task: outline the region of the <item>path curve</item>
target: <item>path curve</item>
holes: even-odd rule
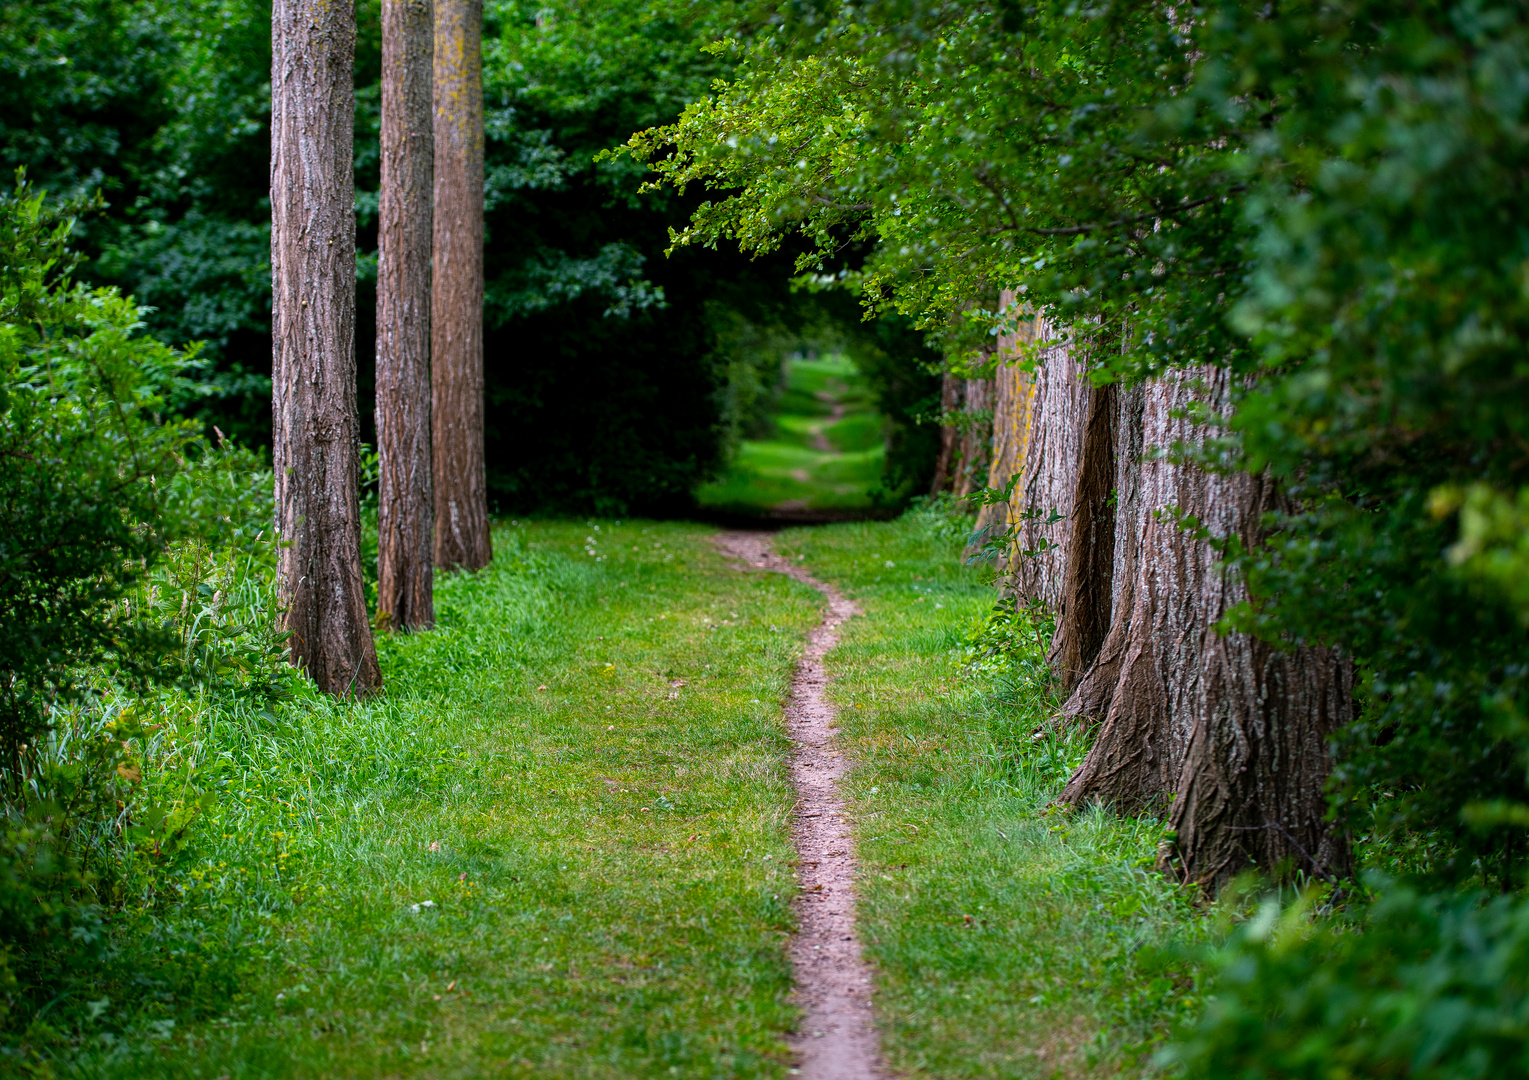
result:
[[[829,605],[822,621],[808,633],[805,652],[792,677],[786,711],[787,729],[793,744],[791,774],[796,796],[792,834],[798,857],[798,930],[790,944],[797,1000],[804,1012],[802,1026],[789,1042],[799,1061],[794,1073],[810,1080],[885,1080],[871,1002],[872,973],[862,954],[856,927],[854,885],[857,865],[849,819],[837,786],[845,771],[845,759],[835,744],[836,712],[826,697],[827,677],[822,658],[838,641],[838,627],[859,610],[846,596],[775,553],[769,533],[729,531],[714,538],[720,551],[756,569],[780,572],[823,593]]]
[[[836,454],[842,453],[828,441],[823,428],[834,425],[842,419],[848,408],[841,402],[831,399],[831,412],[824,420],[809,426],[808,431],[812,441],[813,448],[818,452]]]

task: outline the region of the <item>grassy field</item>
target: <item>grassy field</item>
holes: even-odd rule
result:
[[[724,477],[697,490],[698,503],[707,509],[762,515],[771,510],[797,512],[806,510],[853,511],[871,508],[870,490],[880,477],[885,453],[882,422],[854,365],[845,356],[789,360],[786,380],[773,421],[773,438],[742,441]]]
[[[793,885],[781,702],[805,629],[818,619],[818,596],[778,575],[737,573],[715,554],[704,526],[600,522],[501,527],[491,568],[438,582],[439,630],[382,641],[387,695],[352,704],[307,695],[179,736],[203,783],[222,791],[164,880],[175,883],[118,922],[107,962],[32,1030],[55,1075],[102,1077],[784,1077],[789,1066],[783,1037],[795,1021],[784,954]],[[1050,817],[1044,807],[1080,750],[1075,740],[1032,737],[1047,708],[1029,660],[972,662],[970,636],[990,608],[992,591],[958,556],[962,526],[934,513],[901,520],[789,531],[780,546],[863,604],[829,663],[856,767],[848,791],[861,843],[863,936],[880,971],[877,1000],[889,1059],[900,1076],[937,1078],[1117,1075],[1194,1002],[1186,972],[1148,961],[1152,946],[1199,924],[1185,899],[1148,871],[1158,826],[1102,816]]]
[[[726,567],[697,526],[601,523],[500,529],[490,569],[438,583],[438,631],[383,640],[387,697],[354,706],[311,697],[202,735],[199,746],[230,797],[202,823],[187,897],[173,908],[139,913],[137,939],[124,932],[115,967],[89,994],[100,1003],[78,1033],[70,1071],[83,1075],[186,1077],[755,1076],[783,1073],[789,972],[780,945],[792,922],[780,701],[805,628],[817,618],[814,593],[777,576],[742,575]]]

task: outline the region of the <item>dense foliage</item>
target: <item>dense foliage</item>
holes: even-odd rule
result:
[[[1455,898],[1423,895],[1409,887],[1386,886],[1360,933],[1341,925],[1311,925],[1307,906],[1299,903],[1283,909],[1272,898],[1232,931],[1228,944],[1216,955],[1217,993],[1193,1033],[1162,1057],[1202,1076],[1291,1078],[1402,1077],[1455,1080],[1522,1075],[1529,1066],[1529,905],[1519,898],[1470,894]]]
[[[186,360],[160,343],[134,334],[141,327],[139,307],[110,290],[74,284],[65,245],[72,221],[57,221],[44,211],[42,195],[19,183],[14,193],[0,198],[0,253],[4,277],[0,293],[0,509],[0,760],[12,771],[43,730],[49,703],[74,691],[73,676],[86,664],[109,660],[131,673],[154,643],[155,629],[120,601],[165,545],[163,503],[174,488],[192,432],[188,422],[166,423],[160,419]]]
[[[272,545],[259,539],[270,518],[270,479],[249,454],[206,446],[192,421],[173,418],[179,400],[206,390],[187,376],[195,361],[142,333],[144,310],[112,288],[92,288],[71,280],[75,259],[66,246],[74,220],[52,211],[42,195],[20,181],[0,202],[0,539],[0,1023],[16,999],[41,1004],[78,965],[101,962],[105,922],[131,889],[158,891],[154,873],[172,855],[206,795],[189,761],[146,783],[139,760],[191,702],[212,693],[228,702],[271,697],[288,681],[266,572]]]

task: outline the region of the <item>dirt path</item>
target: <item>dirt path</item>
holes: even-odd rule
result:
[[[825,427],[831,426],[841,420],[847,412],[846,406],[829,395],[819,394],[819,399],[831,402],[831,413],[821,422],[809,426],[808,431],[812,441],[813,449],[819,452],[836,454],[840,452],[829,442],[824,431]]]
[[[793,829],[801,888],[796,906],[800,926],[790,945],[798,1001],[804,1011],[802,1026],[790,1042],[799,1059],[796,1074],[811,1080],[881,1080],[885,1077],[871,1005],[871,969],[862,956],[856,927],[854,885],[856,865],[853,841],[838,784],[845,771],[845,760],[834,744],[835,710],[826,697],[827,678],[822,659],[838,640],[838,627],[858,610],[844,595],[774,553],[769,533],[727,531],[716,538],[720,551],[755,568],[782,573],[823,593],[829,606],[823,621],[809,632],[805,653],[792,678],[785,719],[794,746],[790,770],[797,796]]]

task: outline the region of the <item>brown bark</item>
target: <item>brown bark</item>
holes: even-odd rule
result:
[[[994,375],[992,445],[987,484],[988,488],[1005,489],[1012,478],[1023,471],[1032,430],[1032,408],[1035,390],[1035,380],[1029,366],[1026,347],[1034,343],[1040,320],[1026,319],[1019,322],[1014,333],[999,335],[997,342],[997,362]],[[1003,534],[1015,520],[1023,493],[1016,492],[1007,503],[990,504],[979,511],[977,523],[979,533],[991,538]],[[1021,310],[1017,295],[1011,289],[1000,292],[1000,305],[1003,310],[1019,314]],[[1008,552],[1000,555],[999,570],[1006,570],[1011,562]]]
[[[1202,442],[1208,433],[1184,414],[1197,401],[1223,411],[1232,400],[1226,372],[1208,368],[1171,374],[1123,395],[1116,435],[1117,500],[1111,625],[1096,658],[1062,710],[1064,714],[1103,720],[1095,744],[1059,800],[1076,805],[1102,800],[1127,811],[1171,807],[1170,823],[1177,832],[1176,856],[1183,878],[1218,887],[1249,862],[1271,870],[1290,859],[1307,872],[1334,873],[1347,868],[1347,847],[1322,820],[1328,734],[1348,718],[1350,665],[1334,650],[1310,648],[1281,651],[1246,634],[1218,635],[1214,624],[1247,595],[1208,541],[1183,527],[1173,513],[1192,515],[1211,537],[1239,536],[1245,544],[1257,543],[1259,523],[1275,496],[1271,482],[1239,471],[1215,472],[1170,461],[1161,451]]]
[[[1115,493],[1113,554],[1110,581],[1111,606],[1107,632],[1090,666],[1072,690],[1063,709],[1063,715],[1082,718],[1104,719],[1124,668],[1126,645],[1136,602],[1137,569],[1140,558],[1140,507],[1143,472],[1142,464],[1146,391],[1145,386],[1117,390],[1114,455]]]
[[[1113,386],[1094,388],[1087,379],[1076,344],[1060,339],[1037,349],[1035,375],[1027,373],[1019,350],[1051,333],[1041,318],[1022,323],[1014,337],[1001,336],[994,423],[994,458],[988,486],[1003,487],[1016,472],[1022,478],[1009,505],[988,507],[978,524],[991,532],[1014,520],[1019,536],[1003,567],[1011,573],[1010,589],[1028,602],[1038,602],[1051,610],[1058,623],[1049,658],[1065,693],[1070,691],[1093,661],[1110,625],[1114,548],[1115,429],[1119,395]],[[1000,298],[1006,309],[1018,306],[1018,297],[1006,290]]]
[[[433,170],[432,15],[430,0],[384,0],[382,10],[381,184],[379,243],[376,377],[376,421],[380,466],[377,624],[383,628],[421,629],[433,626],[433,518],[430,356]]]
[[[947,372],[942,376],[940,414],[940,447],[930,491],[931,496],[952,489],[956,450],[959,438],[959,432],[953,418],[960,412],[964,404],[965,381]]]
[[[276,0],[272,12],[272,154],[271,167],[273,310],[273,447],[277,533],[284,544],[279,557],[278,578],[293,662],[303,668],[329,693],[367,692],[382,685],[366,610],[360,556],[358,445],[354,344],[355,290],[355,233],[352,147],[355,24],[353,4],[298,0]]]
[[[487,507],[484,447],[483,350],[484,125],[481,62],[482,0],[434,0],[434,245],[431,334],[433,471],[435,516],[434,555],[436,566],[475,570],[487,565],[492,556]]]
[[[953,479],[953,490],[956,496],[963,498],[971,495],[985,487],[991,456],[994,383],[993,379],[966,379],[963,390],[963,422],[959,432],[956,469]]]
[[[1066,525],[1065,557],[1060,601],[1056,613],[1056,629],[1050,652],[1050,662],[1063,694],[1069,694],[1095,660],[1110,626],[1115,548],[1115,515],[1116,447],[1119,400],[1116,386],[1095,387],[1085,383],[1081,389],[1086,403],[1081,410],[1082,436],[1079,448],[1071,513]]]
[[[1023,361],[999,364],[990,488],[1021,476],[1010,505],[988,508],[981,523],[991,530],[1015,522],[1005,588],[1021,599],[1046,606],[1058,620],[1050,658],[1067,697],[1061,715],[1102,724],[1094,746],[1059,800],[1076,805],[1101,800],[1127,812],[1165,812],[1176,834],[1173,868],[1186,879],[1218,887],[1249,862],[1271,870],[1290,863],[1307,872],[1336,875],[1348,867],[1346,843],[1323,822],[1328,735],[1349,717],[1351,665],[1332,649],[1280,650],[1244,634],[1217,635],[1215,623],[1247,595],[1204,536],[1184,531],[1174,513],[1190,514],[1214,537],[1236,536],[1251,546],[1278,492],[1266,479],[1172,463],[1162,454],[1178,444],[1198,445],[1211,433],[1188,416],[1195,405],[1224,413],[1232,404],[1228,374],[1211,368],[1172,373],[1145,386],[1093,388],[1086,379],[1078,345],[1036,318],[1016,336],[999,339],[1001,357],[1017,354],[1026,340],[1034,347],[1034,376],[1022,377]]]
[[[1036,331],[1040,345],[1037,355],[1027,445],[1011,511],[1018,516],[1014,550],[1009,559],[1007,588],[1025,602],[1039,604],[1056,613],[1062,604],[1066,571],[1064,555],[1070,532],[1091,392],[1075,349],[1068,340],[1057,338],[1042,318]]]
[[[1330,769],[1328,737],[1351,718],[1352,666],[1336,650],[1306,647],[1285,651],[1243,633],[1207,639],[1201,659],[1197,706],[1175,787],[1176,796],[1168,823],[1176,835],[1173,856],[1185,877],[1219,888],[1249,862],[1271,870],[1283,864],[1330,879],[1351,870],[1348,840],[1324,820],[1324,788]],[[1240,509],[1255,522],[1260,511],[1269,509],[1274,488],[1266,479],[1241,476]],[[1245,598],[1245,592],[1222,575],[1206,600],[1220,610]]]

